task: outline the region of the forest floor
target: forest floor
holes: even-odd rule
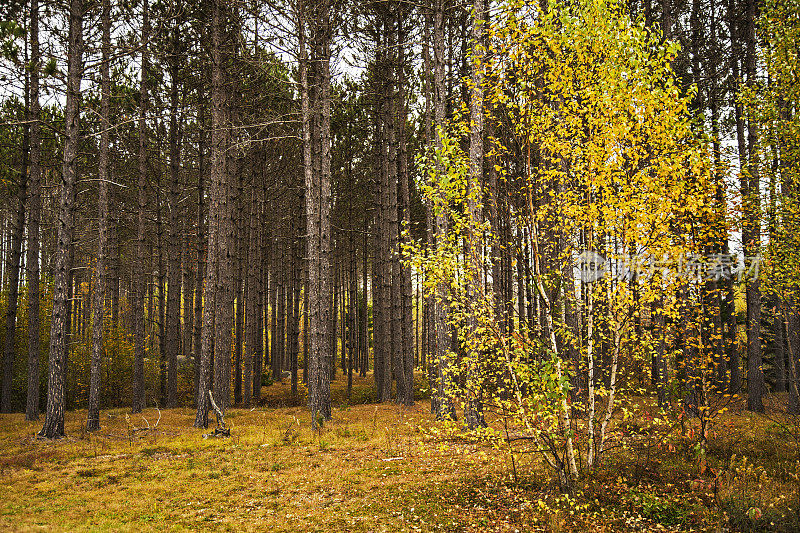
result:
[[[426,399],[409,409],[392,404],[335,405],[333,419],[317,431],[311,431],[309,411],[288,401],[288,383],[264,387],[265,404],[252,409],[230,409],[226,417],[232,438],[203,438],[210,430],[193,429],[194,409],[147,410],[140,415],[128,415],[128,409],[103,410],[100,432],[84,432],[85,410],[66,413],[66,437],[53,442],[34,438],[41,422],[25,422],[22,414],[0,415],[0,531],[365,531],[798,531],[798,459],[797,426],[775,414],[762,416],[745,413],[737,403],[717,418],[705,458],[696,456],[696,428],[691,422],[650,433],[645,423],[619,422],[603,465],[581,480],[570,498],[561,495],[538,455],[519,448],[513,456],[508,449],[497,449],[438,431]],[[633,404],[638,420],[653,418],[654,410],[644,397]],[[353,396],[369,397],[370,379],[356,379]],[[334,398],[343,398],[344,379],[334,381]]]

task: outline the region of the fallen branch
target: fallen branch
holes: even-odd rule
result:
[[[225,427],[224,415],[220,408],[216,404],[211,390],[208,390],[211,406],[215,412],[217,421],[217,426],[213,433],[203,435],[203,438],[216,437],[230,437],[230,429]]]
[[[225,428],[224,415],[220,409],[215,402],[211,389],[208,392],[210,400],[211,405],[216,414],[217,422],[217,427]]]

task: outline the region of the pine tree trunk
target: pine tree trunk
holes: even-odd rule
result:
[[[110,73],[109,64],[111,48],[111,9],[110,0],[103,0],[101,4],[102,42],[101,87],[101,131],[98,176],[99,180],[98,189],[98,253],[95,277],[95,285],[92,302],[92,319],[93,325],[89,396],[87,416],[87,431],[100,430],[99,415],[99,402],[103,345],[103,337],[106,282],[106,267],[108,244],[108,214],[109,210],[108,199],[110,118]]]
[[[221,50],[224,12],[221,0],[214,0],[212,8],[212,80],[211,105],[212,109],[211,140],[211,178],[207,252],[202,332],[201,337],[201,367],[197,398],[198,402],[194,426],[206,428],[208,424],[208,412],[210,405],[208,393],[211,386],[212,357],[216,360],[215,369],[219,364],[219,354],[221,348],[215,351],[215,317],[217,306],[219,284],[218,263],[219,258],[218,241],[223,238],[221,233],[222,213],[221,197],[225,194],[225,153],[227,142],[225,129],[223,81],[221,60],[222,56]],[[220,400],[215,393],[215,400],[218,405]],[[230,328],[225,336],[230,339]]]
[[[164,345],[167,365],[166,404],[168,408],[176,408],[178,399],[177,372],[177,361],[180,339],[181,273],[180,238],[178,234],[180,223],[180,155],[178,110],[180,59],[178,55],[179,26],[177,20],[172,30],[171,43],[171,57],[170,74],[171,78],[170,97],[170,124],[169,139],[170,161],[170,185],[168,202],[169,214],[168,243],[168,272],[166,312],[166,337]]]
[[[404,230],[411,231],[411,210],[406,132],[405,128],[408,112],[406,101],[405,52],[405,44],[408,34],[403,25],[404,18],[408,13],[401,8],[398,23],[398,102],[399,107],[397,131],[398,135],[398,167],[401,196],[402,221]],[[411,275],[411,266],[401,264],[402,272],[402,310],[401,314],[402,338],[402,359],[405,395],[402,402],[409,407],[414,404],[414,365],[415,355],[413,311],[413,292]]]
[[[442,281],[436,288],[436,299],[434,305],[434,315],[436,335],[437,397],[438,409],[436,415],[438,419],[455,419],[455,407],[451,399],[452,378],[448,353],[451,345],[451,337],[448,321],[448,286]],[[435,126],[444,128],[445,122],[445,96],[446,92],[445,71],[444,29],[445,17],[444,0],[434,0],[434,104]],[[443,244],[446,239],[448,222],[442,210],[438,210],[435,216],[435,237],[437,246]],[[438,137],[436,142],[437,148],[442,149],[442,141]]]
[[[39,87],[41,58],[39,44],[39,0],[31,0],[30,11],[30,29],[31,57],[29,118],[30,126],[30,158],[29,181],[28,214],[27,278],[28,284],[28,358],[26,420],[38,420],[40,405],[40,369],[39,365],[40,349],[40,294],[39,283],[40,273],[39,266],[41,199],[41,135]]]
[[[761,295],[759,279],[754,276],[746,281],[748,361],[748,387],[747,410],[758,412],[764,412],[763,397],[765,386],[762,365],[762,355],[760,333],[761,311]],[[745,255],[755,260],[760,251],[760,185],[757,146],[758,127],[754,118],[750,117],[748,121],[748,174],[741,177],[748,182],[742,187],[745,207],[745,227],[742,233]],[[746,15],[747,46],[746,65],[748,86],[755,87],[756,81],[756,31],[757,9],[755,0],[748,0]]]
[[[245,239],[247,229],[244,224],[249,224],[250,201],[245,205],[242,193],[243,187],[241,173],[239,173],[238,180],[239,185],[236,206],[236,223],[237,227],[236,240],[236,252],[234,285],[235,299],[234,350],[234,404],[240,405],[242,401],[242,359],[243,353],[245,304],[244,303],[245,292],[244,287],[244,270],[247,263],[247,244]]]
[[[259,230],[260,208],[260,188],[256,188],[252,197],[248,223],[249,227],[249,236],[248,240],[249,248],[247,255],[247,276],[245,282],[245,297],[244,304],[246,313],[245,322],[246,333],[243,377],[244,383],[243,394],[244,406],[250,406],[253,395],[253,385],[254,387],[253,371],[258,365],[254,364],[259,356],[257,347],[260,342],[258,309],[260,274],[259,268],[260,244]]]
[[[147,200],[146,190],[147,182],[147,144],[146,119],[148,103],[149,65],[149,36],[150,28],[148,0],[143,3],[142,43],[140,97],[140,104],[138,122],[139,147],[138,158],[138,202],[137,225],[137,245],[135,275],[137,280],[133,289],[133,300],[132,311],[134,326],[134,352],[132,413],[140,413],[144,407],[144,368],[145,344],[144,299],[148,277],[146,271],[145,244],[146,226],[145,211]]]
[[[79,128],[83,45],[83,6],[81,0],[70,0],[67,92],[65,107],[65,123],[64,154],[61,181],[59,189],[59,201],[57,229],[57,240],[53,291],[54,295],[51,324],[47,404],[45,422],[39,435],[48,438],[56,438],[64,435],[64,389],[67,349],[68,351],[66,322],[69,309],[69,283],[71,268],[70,253],[74,228],[74,215],[73,210],[77,177],[77,163],[80,132]]]
[[[472,80],[469,103],[470,116],[468,197],[467,204],[469,215],[466,258],[468,273],[466,289],[466,300],[476,307],[468,314],[467,325],[468,352],[467,399],[464,416],[468,429],[474,429],[486,426],[481,398],[480,370],[478,366],[481,355],[474,347],[482,345],[482,339],[470,336],[480,330],[476,314],[485,312],[481,307],[486,300],[482,269],[483,261],[478,229],[482,224],[482,215],[479,205],[482,201],[483,165],[484,152],[483,139],[483,57],[482,48],[485,17],[485,9],[483,0],[474,0],[472,28],[473,56],[471,63],[471,74]]]
[[[309,266],[309,326],[311,339],[309,369],[309,397],[313,428],[317,427],[319,419],[331,419],[330,400],[330,318],[332,300],[330,266],[331,249],[330,116],[330,80],[331,6],[329,0],[313,2],[308,18],[302,2],[298,20],[298,32],[301,36],[300,57],[304,151],[307,229],[307,254]],[[305,23],[309,21],[310,48],[312,53],[310,63],[305,56]],[[317,85],[310,96],[307,71],[309,62],[314,71],[312,77]]]
[[[228,15],[222,11],[228,9],[228,5],[216,0],[215,7],[219,12],[217,29],[215,34],[213,88],[212,101],[213,131],[218,134],[217,143],[211,148],[219,153],[212,155],[212,160],[217,163],[216,170],[212,161],[212,178],[216,177],[219,181],[217,191],[218,212],[215,244],[216,266],[218,270],[214,292],[215,313],[213,383],[213,392],[216,403],[224,413],[230,405],[231,366],[234,299],[234,264],[236,224],[235,225],[232,186],[229,175],[228,160],[230,113],[228,106],[227,81],[224,69],[224,52],[222,48],[228,32],[226,22]]]
[[[205,181],[204,177],[206,169],[205,162],[205,136],[201,130],[198,149],[199,169],[197,199],[197,231],[196,254],[195,288],[192,336],[194,363],[194,390],[196,396],[199,392],[199,387],[201,372],[201,337],[203,314],[203,300],[204,286],[203,281],[205,276],[204,267],[205,262],[203,258],[205,247],[204,223],[205,215],[204,199],[205,193]],[[202,130],[204,121],[202,115],[197,118]],[[196,406],[199,398],[195,397]]]

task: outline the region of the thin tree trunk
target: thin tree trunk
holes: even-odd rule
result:
[[[39,44],[39,0],[31,0],[30,11],[30,27],[31,57],[29,118],[30,126],[30,165],[29,176],[27,265],[28,297],[28,368],[26,414],[26,420],[39,420],[40,387],[40,369],[39,365],[40,351],[40,293],[39,284],[40,272],[39,268],[41,199],[41,134],[39,88],[41,58]]]
[[[178,54],[180,23],[176,21],[172,29],[171,44],[172,49],[170,71],[171,80],[170,95],[170,129],[169,133],[170,167],[170,185],[168,202],[169,216],[168,241],[168,274],[166,312],[166,337],[164,345],[167,364],[166,405],[170,409],[177,406],[178,387],[177,382],[177,359],[180,340],[181,273],[179,230],[180,220],[180,157],[178,108],[180,61]]]
[[[434,316],[436,336],[437,398],[437,411],[436,415],[438,419],[455,419],[456,415],[452,397],[453,377],[451,373],[449,357],[448,353],[451,345],[451,338],[448,320],[448,286],[441,281],[436,288],[436,298],[434,304]],[[434,107],[435,125],[442,128],[445,124],[446,89],[445,74],[445,33],[444,29],[445,19],[444,0],[434,0],[434,26],[433,30],[434,52]],[[437,210],[435,217],[435,240],[438,247],[446,240],[448,222],[442,210]],[[436,145],[438,149],[442,149],[442,141],[437,136]]]
[[[146,119],[148,103],[149,65],[149,36],[150,28],[148,0],[144,0],[143,7],[141,72],[140,91],[140,104],[138,122],[139,148],[138,157],[138,202],[137,225],[137,245],[135,275],[137,279],[134,290],[132,310],[134,326],[134,353],[132,413],[140,413],[144,407],[144,368],[145,346],[144,298],[148,277],[146,273],[145,250],[146,221],[145,212],[147,200],[146,192],[147,178],[147,142]]]
[[[205,137],[201,131],[198,149],[199,169],[197,199],[197,230],[196,253],[195,288],[192,335],[193,353],[195,369],[194,376],[194,392],[198,394],[201,372],[201,336],[203,315],[204,271],[204,261],[203,256],[205,243],[204,228],[205,210],[204,205],[205,185]],[[197,119],[202,128],[203,123],[202,114]],[[199,402],[199,398],[195,397],[196,406]]]
[[[765,387],[762,365],[762,355],[760,333],[761,311],[761,295],[759,278],[755,277],[746,281],[748,361],[748,387],[747,410],[763,413],[764,408],[762,399]],[[742,181],[747,180],[747,184],[743,186],[743,191],[745,210],[745,227],[743,231],[743,243],[746,257],[750,257],[755,261],[760,249],[760,185],[758,159],[756,144],[758,134],[756,120],[752,117],[748,118],[748,168],[747,175],[743,174]],[[757,16],[755,0],[747,0],[747,46],[746,65],[748,86],[754,87],[756,83],[756,32],[755,28]]]

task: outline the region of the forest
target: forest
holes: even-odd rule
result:
[[[799,531],[800,516],[800,0],[354,0],[7,0],[0,5],[0,316],[0,528],[10,531],[196,531]]]

